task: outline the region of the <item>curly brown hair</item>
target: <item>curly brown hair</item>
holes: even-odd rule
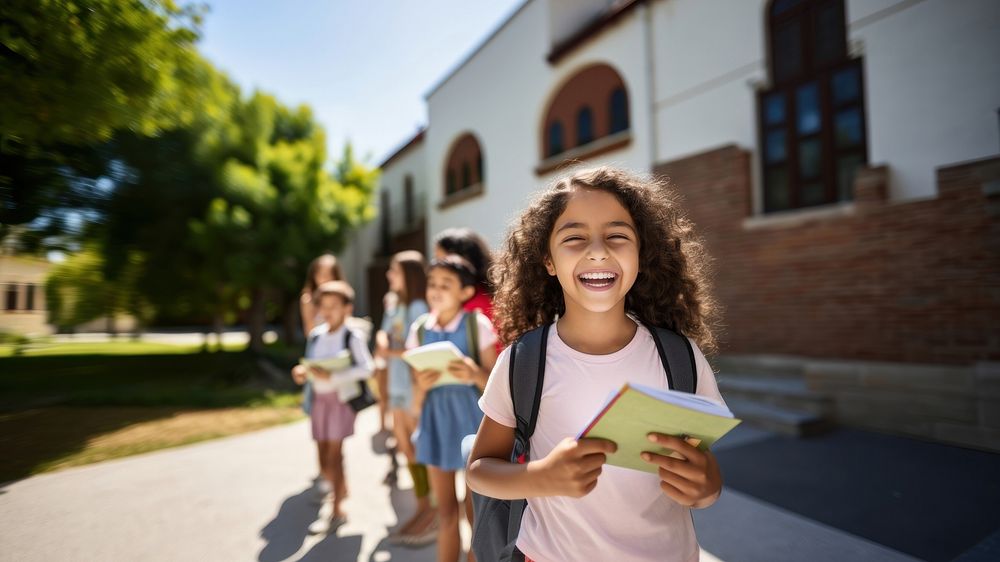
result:
[[[645,179],[608,166],[581,171],[556,181],[538,196],[511,226],[490,272],[496,291],[494,301],[494,319],[501,340],[507,345],[527,331],[552,322],[565,311],[563,291],[556,277],[549,275],[545,267],[550,236],[556,220],[566,208],[568,197],[577,188],[602,190],[613,195],[630,214],[638,230],[640,274],[626,296],[625,309],[645,325],[669,328],[694,340],[705,353],[716,352],[716,341],[713,333],[717,308],[707,280],[709,259],[700,240],[694,236],[693,225],[683,214],[674,194],[665,181]]]

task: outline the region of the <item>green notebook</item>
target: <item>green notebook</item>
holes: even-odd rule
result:
[[[348,350],[343,351],[331,357],[311,359],[301,358],[299,363],[304,366],[308,367],[315,366],[331,373],[345,370],[351,366],[351,356]]]
[[[456,378],[446,369],[451,361],[463,359],[465,355],[450,341],[441,341],[424,345],[404,352],[401,357],[405,362],[417,370],[425,370],[434,369],[439,371],[441,375],[432,387],[437,387],[452,384],[460,384],[469,385],[474,383]]]
[[[657,474],[657,467],[642,460],[640,454],[645,451],[668,455],[673,452],[650,442],[647,436],[650,432],[654,432],[678,436],[687,434],[700,450],[706,450],[719,439],[740,423],[725,406],[703,397],[688,393],[658,389],[627,383],[618,391],[613,393],[588,425],[577,437],[601,438],[611,440],[618,445],[617,451],[606,458],[608,464]]]

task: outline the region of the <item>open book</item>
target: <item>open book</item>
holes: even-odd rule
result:
[[[436,369],[442,374],[433,385],[435,387],[452,384],[473,384],[472,382],[461,380],[452,375],[447,369],[449,363],[454,360],[460,360],[466,356],[451,341],[442,341],[421,346],[404,352],[401,357],[405,362],[417,370]]]
[[[646,451],[671,456],[674,452],[649,442],[647,435],[652,432],[677,436],[686,435],[690,444],[704,451],[741,422],[723,405],[713,400],[693,394],[626,383],[621,389],[611,394],[592,420],[577,438],[601,438],[611,440],[618,445],[617,451],[607,456],[608,464],[657,474],[657,467],[640,459],[641,453]]]
[[[345,370],[352,366],[351,355],[349,350],[344,350],[333,356],[313,359],[301,358],[299,364],[308,368],[314,366],[331,373]],[[311,371],[307,374],[311,379],[313,375]]]

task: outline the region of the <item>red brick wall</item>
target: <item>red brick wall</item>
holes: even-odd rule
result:
[[[684,204],[715,261],[715,293],[725,308],[721,351],[725,353],[761,353],[847,359],[962,364],[1000,359],[1000,197],[984,195],[983,182],[1000,180],[1000,158],[942,168],[938,170],[939,196],[933,199],[898,203],[884,202],[885,169],[864,170],[856,186],[854,214],[811,219],[801,224],[767,224],[746,228],[743,221],[751,215],[750,153],[732,145],[658,166],[654,172],[668,177],[684,198]]]

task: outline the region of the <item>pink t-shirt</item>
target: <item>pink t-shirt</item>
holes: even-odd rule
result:
[[[697,562],[699,550],[689,510],[667,497],[659,487],[660,480],[657,475],[606,465],[594,490],[582,498],[558,497],[529,498],[516,545],[524,554],[537,562],[600,559],[627,561],[664,561]],[[626,382],[667,389],[667,379],[650,332],[640,325],[632,341],[619,351],[606,355],[588,355],[572,349],[560,339],[554,323],[549,334],[543,387],[536,429],[530,441],[532,459],[542,459],[565,437],[575,437],[589,422],[611,392],[616,391]],[[500,355],[479,403],[486,416],[507,427],[516,427],[509,387],[509,351],[508,347]],[[697,394],[722,401],[711,366],[692,341],[697,367]]]

